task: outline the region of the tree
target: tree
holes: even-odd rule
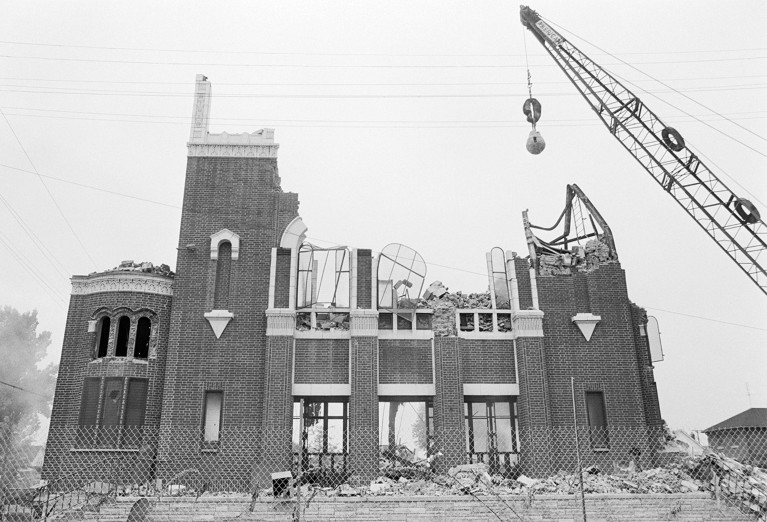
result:
[[[0,422],[5,428],[15,432],[25,431],[31,434],[38,426],[37,413],[49,416],[58,366],[54,365],[40,367],[42,359],[46,356],[47,349],[51,342],[51,333],[46,331],[37,334],[37,311],[22,313],[11,307],[0,307],[0,382]]]

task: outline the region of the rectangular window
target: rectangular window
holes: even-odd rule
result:
[[[80,427],[77,443],[80,448],[134,448],[140,446],[142,435],[142,425],[144,424],[148,384],[147,379],[111,377],[104,379],[103,390],[101,378],[88,378],[84,380],[80,412],[78,423]]]
[[[98,424],[98,411],[100,386],[101,378],[86,378],[84,382],[79,421],[79,426],[94,426]]]
[[[604,450],[609,449],[609,434],[607,424],[605,403],[603,392],[586,392],[585,395],[591,445],[593,449]]]
[[[512,476],[519,461],[519,449],[517,435],[517,404],[514,398],[491,397],[487,398],[471,397],[466,400],[464,406],[466,433],[466,444],[468,460],[472,463],[484,462],[490,466],[491,474],[501,474],[505,476]]]
[[[293,435],[294,465],[299,463],[299,452],[303,472],[313,474],[320,485],[336,487],[347,474],[348,458],[348,402],[344,400],[325,400],[313,398],[304,401],[303,420],[303,434],[300,429],[302,416],[299,402],[294,402],[293,417]]]
[[[223,409],[223,391],[206,391],[204,401],[204,417],[203,421],[204,431],[204,443],[219,443]]]

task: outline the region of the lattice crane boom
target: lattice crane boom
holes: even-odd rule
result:
[[[529,7],[521,6],[520,15],[522,24],[530,30],[586,100],[611,133],[637,160],[665,191],[669,193],[700,226],[757,285],[767,295],[767,272],[764,265],[767,260],[767,229],[755,206],[746,199],[739,198],[685,145],[685,141],[676,130],[668,126],[635,95],[618,80],[589,58],[543,20]]]

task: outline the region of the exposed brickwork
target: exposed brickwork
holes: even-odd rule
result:
[[[435,445],[443,454],[443,458],[437,462],[443,471],[451,466],[465,462],[465,447],[463,442],[465,438],[465,431],[461,366],[461,351],[457,337],[436,337],[435,341],[435,381],[436,394],[434,400]]]
[[[640,325],[646,325],[647,321],[646,311],[632,303],[631,307],[633,323],[633,330],[636,346],[638,366],[640,370],[640,380],[642,388],[642,395],[644,404],[646,421],[649,426],[662,426],[663,422],[661,414],[656,384],[654,378],[654,374],[652,370],[652,360],[650,352],[648,337],[640,334]]]
[[[292,249],[278,248],[276,254],[275,281],[275,300],[274,304],[275,308],[289,308],[290,282],[290,273],[291,257]]]
[[[351,361],[351,392],[349,408],[349,437],[350,463],[351,471],[357,475],[363,480],[371,480],[377,475],[378,459],[378,385],[377,381],[378,367],[378,343],[376,337],[360,337],[352,336],[350,349]]]
[[[399,340],[379,340],[379,363],[380,367],[379,380],[381,384],[397,384],[401,383],[424,384],[429,384],[433,383],[432,374],[432,344],[430,340]]]
[[[462,383],[516,383],[513,340],[500,340],[490,339],[486,340],[468,339],[460,339],[462,378]]]
[[[519,295],[520,309],[525,310],[532,308],[532,296],[529,267],[530,269],[529,260],[526,258],[514,258],[514,266],[517,282]]]
[[[485,522],[489,520],[518,520],[579,521],[583,519],[580,498],[575,495],[538,495],[532,501],[526,496],[481,496],[477,498],[466,496],[369,497],[344,499],[315,497],[307,506],[301,518],[307,520],[350,520],[433,521],[456,520],[467,522]],[[635,522],[655,522],[663,520],[673,520],[679,522],[732,522],[754,520],[733,507],[718,503],[705,493],[659,495],[603,494],[586,494],[586,509],[588,521]],[[289,521],[293,519],[293,504],[281,500],[261,499],[252,504],[249,497],[231,499],[210,497],[173,499],[168,497],[158,500],[152,507],[150,516],[171,522],[185,522],[189,520],[253,520],[273,522]],[[137,498],[117,497],[116,502],[102,506],[101,513],[85,514],[84,520],[125,520]]]
[[[73,470],[65,468],[64,462],[73,462],[67,455],[73,446],[79,415],[85,377],[139,377],[148,379],[147,401],[145,417],[145,424],[152,427],[159,426],[160,418],[168,332],[170,322],[171,296],[133,292],[105,292],[92,294],[71,296],[55,393],[43,473],[46,478]],[[153,330],[156,344],[154,357],[143,360],[135,360],[131,357],[108,357],[94,360],[98,332],[88,332],[88,323],[98,311],[126,309],[131,310],[149,309],[156,314],[156,326]],[[95,462],[103,460],[104,454],[82,453],[82,462]],[[110,339],[112,348],[118,321],[111,321]],[[128,344],[128,353],[132,356],[133,340],[132,335]],[[138,454],[126,458],[126,465],[132,459],[139,459]],[[135,323],[131,328],[135,333]]]
[[[266,317],[272,247],[277,246],[285,226],[297,215],[297,195],[284,193],[280,190],[276,159],[192,157],[188,159],[179,245],[196,244],[197,250],[179,249],[174,295],[173,325],[170,332],[162,425],[164,433],[171,433],[175,427],[201,427],[203,381],[225,381],[222,430],[229,426],[261,427],[264,420],[265,386],[267,378],[278,378],[267,369]],[[229,302],[229,310],[235,316],[218,340],[203,315],[208,310],[206,297],[210,292],[210,255],[208,249],[211,235],[226,228],[240,236],[239,259],[232,261]],[[169,466],[181,456],[201,458],[199,446],[160,447],[160,467]],[[226,458],[226,452],[236,453],[246,466],[253,462],[258,451],[257,445],[250,439],[241,447],[223,443],[218,458]],[[284,348],[280,346],[269,349],[279,359]],[[282,383],[281,394],[290,395],[289,383]],[[279,417],[269,416],[272,422],[279,422]]]
[[[349,339],[297,339],[295,343],[295,383],[345,384],[349,382]]]
[[[357,249],[357,307],[363,309],[370,309],[373,305],[371,296],[372,272],[372,253],[370,249]]]

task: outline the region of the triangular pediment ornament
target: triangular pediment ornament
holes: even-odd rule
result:
[[[595,328],[597,324],[601,319],[601,316],[594,315],[590,313],[579,313],[572,317],[572,321],[577,325],[587,341],[590,341]]]
[[[204,317],[208,320],[213,331],[218,340],[229,323],[234,316],[234,314],[226,310],[213,310],[204,314]]]

